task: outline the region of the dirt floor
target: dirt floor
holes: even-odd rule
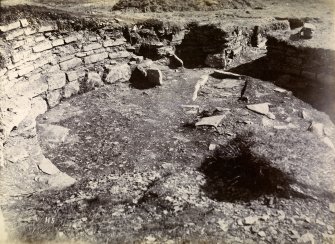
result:
[[[35,243],[49,241],[67,242],[74,241],[93,243],[115,243],[135,241],[146,243],[198,242],[247,243],[287,243],[313,239],[317,243],[332,243],[334,231],[334,213],[330,205],[332,200],[324,196],[307,196],[283,185],[272,190],[263,184],[275,181],[275,175],[270,175],[270,181],[262,182],[243,182],[238,179],[244,175],[231,175],[223,173],[233,168],[224,168],[216,156],[216,148],[225,145],[239,133],[258,131],[258,138],[262,141],[273,139],[287,151],[288,138],[302,138],[301,142],[295,142],[292,157],[307,157],[309,151],[315,154],[317,150],[309,140],[316,140],[305,133],[310,123],[301,118],[301,111],[306,110],[321,118],[321,114],[288,93],[275,91],[275,86],[270,83],[253,80],[253,84],[246,93],[253,103],[272,102],[271,110],[277,117],[276,123],[287,127],[267,128],[265,133],[259,133],[268,121],[264,116],[246,109],[246,103],[238,99],[245,85],[243,80],[235,79],[223,84],[221,79],[210,77],[208,84],[202,88],[196,101],[191,100],[195,84],[201,75],[212,73],[210,69],[186,69],[174,70],[162,67],[164,75],[164,86],[143,90],[130,87],[128,83],[120,83],[75,97],[52,109],[38,119],[39,137],[45,156],[49,158],[62,170],[79,180],[74,186],[62,191],[48,191],[14,198],[2,207],[8,220],[10,235],[19,241]],[[209,126],[197,126],[193,124],[204,116],[223,115],[224,119],[217,128]],[[289,157],[280,148],[271,151],[272,159]],[[234,154],[234,149],[226,149],[225,153]],[[299,155],[300,145],[305,156]],[[182,105],[196,105],[200,107],[186,107]]]

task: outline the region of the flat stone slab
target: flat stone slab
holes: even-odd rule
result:
[[[41,136],[46,139],[48,142],[55,143],[60,143],[64,142],[69,133],[70,130],[69,129],[58,125],[48,124],[41,124],[37,127],[39,127],[39,133],[43,135]]]
[[[225,80],[219,83],[214,85],[215,88],[222,89],[230,89],[232,88],[241,86],[244,82],[242,80],[236,79],[232,79],[226,78],[228,79],[223,79]]]
[[[216,127],[219,126],[222,120],[225,116],[226,115],[216,115],[218,116],[205,117],[203,118],[194,125],[199,126],[212,126]]]

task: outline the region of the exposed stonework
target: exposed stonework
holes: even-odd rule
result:
[[[268,65],[269,69],[280,74],[287,74],[303,78],[308,80],[320,82],[324,84],[335,84],[335,69],[333,64],[335,63],[335,51],[330,49],[313,48],[296,45],[294,43],[271,34],[268,38],[267,47],[268,51],[267,55]]]

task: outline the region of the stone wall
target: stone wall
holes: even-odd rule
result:
[[[21,19],[14,22],[0,26],[0,51],[3,61],[0,68],[0,90],[1,116],[0,147],[1,167],[13,163],[23,170],[28,169],[45,174],[42,183],[47,187],[59,188],[73,184],[75,180],[58,170],[42,153],[37,139],[35,118],[58,104],[63,100],[79,93],[94,89],[99,86],[125,80],[129,80],[131,72],[129,64],[134,55],[126,50],[129,45],[123,37],[122,30],[105,31],[98,33],[86,31],[71,32],[59,29],[56,22],[45,22],[39,25],[26,19]],[[6,187],[2,186],[1,193],[6,192]]]
[[[335,84],[335,50],[318,48],[313,48],[294,44],[294,42],[281,39],[275,35],[268,35],[267,48],[268,50],[267,55],[268,69],[275,74],[286,74],[298,77],[307,80],[320,82],[320,84]]]

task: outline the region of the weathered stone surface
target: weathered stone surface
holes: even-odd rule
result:
[[[33,71],[35,68],[33,64],[30,64],[26,65],[22,67],[18,70],[18,74],[19,76],[23,76]]]
[[[248,109],[252,111],[260,114],[265,115],[269,114],[270,110],[269,112],[269,104],[267,103],[260,103],[262,104],[258,104],[248,105],[246,106]]]
[[[29,80],[22,81],[15,84],[12,90],[12,92],[19,95],[23,95],[30,98],[37,96],[43,93],[48,90],[48,86],[47,84],[42,76],[38,74],[39,75],[34,75],[29,78]]]
[[[100,75],[98,73],[94,72],[88,72],[86,79],[85,78],[86,88],[89,90],[93,90],[94,88],[103,86],[104,84],[102,80]]]
[[[29,157],[29,155],[25,148],[21,146],[14,144],[16,145],[8,145],[8,144],[4,146],[4,153],[6,160],[12,163],[18,163]]]
[[[124,58],[128,58],[130,55],[131,54],[127,51],[119,51],[121,52],[109,53],[109,58],[112,59]]]
[[[20,36],[24,35],[24,30],[22,29],[18,29],[7,33],[5,39],[8,41],[12,40]]]
[[[77,71],[69,71],[67,72],[66,73],[66,74],[68,81],[73,81],[78,79],[79,77],[79,75]]]
[[[72,81],[65,85],[64,90],[64,95],[63,93],[64,98],[68,98],[74,95],[78,94],[78,93],[80,89],[80,84],[78,80],[73,80],[75,81]]]
[[[73,35],[67,37],[66,38],[65,36],[64,41],[66,44],[74,42],[78,40],[77,36]]]
[[[64,39],[57,39],[52,41],[52,45],[53,47],[60,46],[65,44]]]
[[[24,34],[27,36],[34,34],[37,32],[36,30],[29,27],[24,29]]]
[[[22,28],[23,26],[23,28],[28,26],[29,24],[27,20],[28,19],[21,19],[19,20],[20,22]]]
[[[312,122],[309,128],[307,129],[311,132],[320,137],[324,136],[324,125],[322,123]]]
[[[47,77],[48,87],[49,90],[53,90],[61,88],[66,85],[66,76],[64,72],[59,72],[51,74],[50,73]]]
[[[30,99],[24,96],[16,96],[12,98],[4,98],[0,100],[0,103],[2,107],[2,124],[0,124],[0,126],[2,126],[4,136],[7,137],[12,129],[16,126],[18,126],[21,122],[28,114],[31,108],[31,103]]]
[[[221,122],[225,116],[226,115],[219,115],[215,116],[205,117],[203,118],[194,125],[198,126],[213,126],[215,127],[219,126]]]
[[[55,189],[60,190],[70,186],[74,184],[76,181],[75,179],[64,173],[60,173],[53,175],[49,178],[47,182],[48,182],[49,186],[53,189]]]
[[[52,45],[50,41],[45,41],[43,42],[38,44],[34,47],[33,48],[33,52],[41,52],[52,48]]]
[[[1,32],[5,32],[19,28],[21,24],[19,23],[21,22],[18,21],[11,23],[7,25],[4,25],[0,26],[0,30]]]
[[[46,39],[44,35],[40,35],[35,37],[35,42],[39,43],[40,42],[47,40]]]
[[[108,58],[108,54],[107,52],[103,52],[103,53],[94,54],[84,58],[84,62],[85,64],[89,64],[97,62],[102,61],[107,58]]]
[[[127,81],[130,79],[131,75],[131,70],[129,65],[127,64],[122,64],[120,65],[110,66],[108,69],[108,73],[105,79],[105,82],[110,83],[118,82],[119,81],[124,82],[122,81]]]
[[[111,47],[123,45],[125,44],[125,40],[123,39],[119,39],[115,40],[107,40],[103,42],[103,46],[106,47]]]
[[[38,167],[41,171],[45,173],[50,175],[54,175],[60,173],[60,170],[48,159],[44,157],[43,158],[40,162],[39,161]]]
[[[39,97],[34,97],[31,101],[31,110],[30,112],[31,116],[36,117],[39,115],[43,114],[47,111],[48,107],[47,108],[47,103],[43,98],[38,96]]]
[[[236,87],[238,87],[244,84],[244,81],[242,80],[236,79],[232,79],[226,78],[228,79],[225,79],[221,82],[217,84],[214,85],[214,87],[221,89],[230,89]]]
[[[147,74],[147,76],[148,82],[154,85],[162,85],[163,83],[163,75],[161,71],[159,70],[161,69],[155,68],[150,68],[146,70]]]
[[[60,66],[61,70],[68,70],[72,68],[74,68],[82,64],[82,60],[79,58],[72,58],[72,59],[65,61],[61,63],[60,62]]]
[[[61,94],[61,90],[55,90],[48,92],[47,97],[47,101],[50,108],[51,108],[59,104],[62,97]]]
[[[103,46],[99,43],[93,43],[83,46],[83,51],[85,51],[85,52],[101,48]]]
[[[47,25],[43,26],[40,26],[40,29],[39,27],[38,32],[48,32],[53,31],[57,28],[55,26],[51,25]]]
[[[192,98],[193,102],[194,101],[197,99],[199,90],[200,90],[200,88],[204,86],[207,82],[209,78],[209,76],[207,75],[202,75],[198,81],[197,82],[195,86]]]

